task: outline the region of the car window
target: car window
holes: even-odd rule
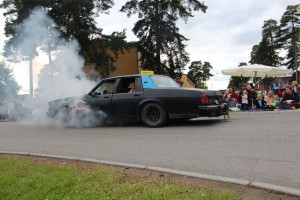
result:
[[[135,84],[135,77],[124,77],[126,78],[121,78],[118,85],[116,93],[131,93],[135,92],[136,89]]]
[[[180,87],[173,79],[167,76],[161,76],[153,75],[155,76],[150,76],[150,77],[155,85],[156,85],[157,88],[172,87]]]
[[[107,94],[112,93],[114,85],[116,80],[107,80],[109,81],[105,81],[101,84],[99,86],[94,92],[96,95],[103,94]]]

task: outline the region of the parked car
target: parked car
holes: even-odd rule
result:
[[[52,118],[59,118],[63,124],[82,123],[83,125],[97,122],[108,119],[128,119],[141,120],[147,127],[159,127],[165,125],[169,119],[187,119],[199,117],[218,117],[227,114],[228,108],[219,91],[207,90],[191,88],[182,88],[171,78],[167,76],[157,75],[142,75],[137,75],[121,76],[104,79],[98,84],[87,94],[79,98],[68,98],[55,100],[48,103],[48,110],[47,115]]]

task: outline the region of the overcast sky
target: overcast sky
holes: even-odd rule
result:
[[[216,74],[208,84],[209,89],[224,89],[227,85],[229,77],[221,75],[220,71],[227,68],[236,67],[241,62],[248,62],[250,59],[250,53],[253,46],[261,41],[261,33],[264,20],[273,19],[279,21],[281,16],[285,12],[288,5],[295,5],[299,3],[299,0],[223,0],[208,0],[204,3],[208,6],[206,13],[199,12],[194,14],[194,18],[189,18],[187,22],[179,21],[180,33],[189,39],[187,43],[187,51],[190,55],[191,61],[201,60],[202,62],[207,61],[213,66],[213,73]],[[116,3],[109,15],[101,15],[97,20],[99,27],[103,29],[104,33],[109,34],[114,31],[118,31],[127,30],[127,40],[132,41],[136,39],[131,30],[138,17],[127,18],[126,14],[118,11],[123,3]],[[25,68],[15,67],[16,77],[23,87],[28,87],[21,80],[27,72],[27,64]],[[1,34],[0,44],[1,50],[4,44],[5,37],[3,32],[5,19],[2,14],[2,9],[0,12],[0,36]],[[119,0],[114,2],[120,2]]]

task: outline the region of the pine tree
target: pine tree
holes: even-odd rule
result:
[[[41,8],[53,20],[49,22],[45,22],[49,28],[49,30],[54,27],[59,33],[59,37],[63,37],[67,41],[74,38],[78,41],[81,47],[81,55],[87,56],[88,54],[84,52],[91,46],[93,42],[90,38],[93,37],[102,38],[102,30],[96,27],[96,23],[94,19],[98,12],[104,12],[111,8],[114,4],[112,0],[85,0],[73,2],[74,1],[48,0],[3,0],[0,7],[5,10],[4,15],[6,17],[5,34],[9,39],[5,46],[4,56],[8,57],[12,56],[12,59],[22,60],[28,58],[28,54],[25,57],[19,57],[15,55],[23,55],[29,52],[22,52],[22,49],[18,49],[18,37],[21,32],[20,30],[24,29],[24,20],[29,18],[35,8]],[[51,40],[51,33],[48,33],[48,37],[43,41],[45,51],[47,52],[53,50],[56,45],[55,40]],[[30,56],[34,58],[37,54],[36,49],[33,49]],[[43,44],[36,44],[39,45]]]
[[[282,59],[279,55],[280,45],[278,42],[278,37],[279,31],[280,29],[276,20],[270,19],[265,21],[264,20],[264,24],[262,28],[262,38],[261,42],[257,45],[254,45],[252,49],[250,63],[253,64],[260,64],[269,66],[278,67],[283,58]],[[263,79],[265,84],[268,84],[274,79],[269,77]],[[260,79],[262,78],[257,78]]]
[[[286,11],[281,18],[280,23],[280,28],[281,28],[279,36],[280,38],[280,42],[284,49],[286,49],[288,53],[287,54],[286,58],[287,58],[286,62],[284,63],[287,67],[289,69],[294,69],[295,73],[295,78],[298,82],[299,78],[298,71],[299,63],[299,59],[300,51],[299,53],[300,37],[300,4],[296,4],[298,5],[289,5],[286,10]]]
[[[262,28],[262,38],[261,42],[257,45],[254,45],[252,49],[250,63],[253,64],[260,64],[264,65],[277,67],[282,59],[279,55],[280,46],[278,43],[277,36],[279,32],[279,26],[277,25],[277,21],[270,19],[271,20],[264,21],[264,24]]]
[[[192,17],[192,10],[196,11],[200,10],[204,12],[208,8],[197,0],[186,1],[180,0],[173,1],[151,0],[143,0],[139,1],[135,0],[129,0],[120,10],[127,13],[129,17],[134,14],[138,14],[139,19],[136,23],[133,29],[134,34],[139,38],[138,46],[142,56],[141,60],[143,68],[154,70],[156,73],[161,74],[165,73],[161,59],[164,55],[168,59],[163,63],[173,71],[181,72],[181,71],[189,60],[188,54],[185,50],[186,45],[183,43],[188,39],[179,33],[179,28],[175,25],[179,18],[186,20],[190,17]]]
[[[188,75],[190,78],[195,84],[196,88],[203,88],[207,89],[206,81],[209,80],[210,77],[213,76],[210,72],[211,69],[213,68],[209,62],[204,62],[204,64],[203,65],[201,61],[193,61],[190,66],[189,69]]]
[[[0,98],[4,100],[9,100],[14,99],[17,95],[20,88],[13,75],[13,74],[12,70],[6,67],[4,62],[0,62]]]

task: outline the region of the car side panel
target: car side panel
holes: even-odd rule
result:
[[[156,101],[162,104],[171,118],[181,117],[188,116],[192,117],[193,116],[197,116],[198,110],[199,105],[201,100],[200,96],[200,92],[186,90],[180,89],[144,89],[144,101],[141,103],[144,103],[148,101]]]
[[[149,101],[154,101],[159,103],[163,105],[167,112],[170,118],[191,118],[203,116],[204,117],[214,117],[222,115],[227,113],[226,106],[219,101],[219,94],[213,91],[198,90],[196,89],[174,88],[166,89],[168,88],[144,89],[144,100],[140,103],[143,104]],[[208,93],[209,103],[207,104],[202,104],[201,99],[201,93]]]
[[[90,108],[96,112],[100,111],[103,112],[109,116],[111,116],[112,111],[111,108],[111,100],[113,95],[111,94],[105,94],[103,95],[99,95],[93,96],[87,95],[82,99],[86,102],[87,102],[90,107]]]
[[[123,116],[132,117],[136,117],[139,115],[138,106],[141,100],[142,102],[143,98],[143,92],[136,92],[132,93],[124,93],[114,94],[112,98],[112,114],[116,117],[125,117]]]

